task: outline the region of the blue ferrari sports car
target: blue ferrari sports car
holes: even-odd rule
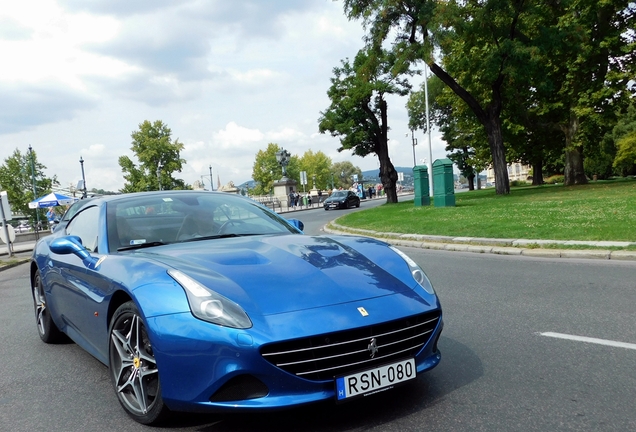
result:
[[[42,341],[53,344],[69,338],[107,366],[118,401],[129,416],[143,424],[158,424],[172,411],[210,412],[280,408],[330,399],[337,403],[388,390],[436,366],[440,360],[437,342],[443,327],[441,305],[426,275],[416,263],[399,250],[375,239],[350,236],[306,236],[301,221],[287,220],[250,199],[227,193],[195,191],[162,191],[89,198],[71,205],[54,233],[40,240],[33,251],[30,273],[37,328]]]

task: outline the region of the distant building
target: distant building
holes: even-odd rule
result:
[[[524,181],[528,180],[529,174],[532,167],[529,165],[525,165],[520,163],[514,162],[516,163],[509,163],[507,169],[508,173],[509,181]],[[495,183],[495,178],[494,171],[491,166],[487,171],[487,182],[491,183]]]

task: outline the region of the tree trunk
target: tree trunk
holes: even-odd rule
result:
[[[396,184],[398,176],[393,164],[388,157],[382,157],[378,154],[380,162],[380,175],[386,197],[386,203],[398,203]]]
[[[566,125],[562,125],[561,128],[565,135],[565,139],[566,143],[565,148],[565,161],[564,184],[568,186],[588,183],[584,170],[583,161],[583,147],[577,143],[575,139],[579,126],[578,118],[572,111],[570,115],[570,122]]]
[[[468,183],[468,187],[469,191],[473,191],[475,188],[475,174],[472,174],[467,177]]]
[[[388,151],[388,135],[387,112],[387,103],[383,99],[380,103],[381,121],[380,127],[381,131],[381,135],[379,138],[379,142],[376,142],[376,151],[380,164],[380,176],[387,201],[387,203],[397,203],[398,201],[396,186],[398,175],[390,159]]]
[[[542,158],[538,158],[537,160],[532,163],[533,172],[532,185],[535,186],[542,185],[543,183],[543,160]]]
[[[501,118],[490,110],[488,112],[487,122],[484,124],[487,134],[493,161],[493,168],[495,176],[495,186],[496,194],[503,195],[510,193],[510,187],[503,136],[501,126]]]
[[[492,85],[492,101],[486,109],[483,109],[479,103],[467,90],[462,87],[444,70],[434,62],[430,62],[429,66],[432,72],[469,106],[485,129],[487,134],[493,162],[493,168],[495,176],[495,182],[496,194],[510,194],[510,189],[505,150],[501,125],[501,120],[500,116],[502,104],[502,99],[500,91],[500,87],[503,81],[503,74],[499,76]]]
[[[565,175],[564,184],[567,186],[583,184],[587,184],[588,181],[584,171],[583,160],[583,150],[581,146],[573,146],[575,147],[565,148]]]

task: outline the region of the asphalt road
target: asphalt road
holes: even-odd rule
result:
[[[633,308],[636,303],[636,262],[593,260],[557,260],[402,248],[426,270],[440,297],[444,310],[445,327],[439,345],[443,356],[439,366],[406,386],[365,399],[341,405],[326,403],[287,411],[246,415],[179,415],[169,424],[171,429],[183,431],[452,431],[555,431],[559,430],[611,431],[636,430],[636,327]],[[26,264],[0,273],[0,431],[92,431],[151,430],[129,420],[117,402],[104,366],[73,344],[49,345],[40,342],[34,323]],[[345,212],[313,210],[293,214],[305,222],[307,233],[318,233],[323,222]],[[595,343],[581,341],[580,337],[596,338]],[[618,347],[598,343],[624,342]],[[575,340],[565,339],[561,335],[575,336]]]

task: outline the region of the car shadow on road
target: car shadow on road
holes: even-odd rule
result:
[[[178,414],[165,426],[172,427],[194,427],[200,432],[292,431],[368,430],[415,415],[426,417],[426,412],[454,391],[473,382],[483,375],[483,368],[480,358],[465,345],[455,340],[442,336],[439,341],[442,359],[438,367],[427,373],[421,375],[417,380],[390,391],[338,405],[330,401],[288,410],[262,413],[244,413],[218,415]]]

